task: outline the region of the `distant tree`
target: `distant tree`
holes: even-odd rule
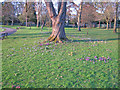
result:
[[[115,5],[115,12],[114,23],[114,27],[113,32],[117,32],[117,26],[116,28],[117,24],[118,12],[118,8],[120,3],[118,2],[116,2]]]
[[[112,21],[114,16],[114,12],[113,3],[109,3],[106,7],[104,14],[104,18],[105,18],[107,24],[107,28],[106,28],[108,31],[109,27],[109,22],[110,24],[111,25],[111,21]],[[110,26],[110,27],[111,27],[111,26]]]
[[[19,19],[23,24],[26,20],[26,24],[28,27],[27,22],[36,22],[36,15],[35,11],[34,4],[33,2],[28,2],[27,5],[27,7],[25,6],[23,11],[21,15],[20,14]],[[26,7],[27,9],[27,13],[26,12]],[[26,13],[27,15],[27,16],[26,18]]]
[[[80,26],[81,22],[81,16],[82,12],[83,0],[81,0],[80,4],[78,5],[73,2],[70,2],[73,4],[68,7],[71,8],[72,7],[73,9],[74,7],[77,12],[77,17],[78,21],[77,19],[78,25],[78,31],[81,31],[80,27],[82,26]]]
[[[93,4],[87,3],[86,2],[83,6],[81,18],[82,24],[88,24],[91,28],[92,26],[92,22],[94,22],[96,17],[96,9]]]
[[[106,2],[94,2],[93,4],[95,8],[97,8],[98,13],[96,13],[96,17],[95,20],[98,21],[99,21],[99,29],[101,26],[100,24],[102,24],[100,23],[104,21],[104,14],[103,14],[105,10],[106,6]]]
[[[2,17],[3,21],[7,22],[7,26],[8,24],[8,22],[11,21],[11,25],[13,25],[15,17],[14,9],[14,5],[10,2],[4,2],[2,6],[2,15],[3,19]]]
[[[37,20],[37,27],[39,27],[40,19],[40,18],[42,11],[42,2],[39,0],[40,1],[35,3],[35,8]]]

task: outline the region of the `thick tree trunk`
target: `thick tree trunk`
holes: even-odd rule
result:
[[[57,23],[56,20],[51,21],[53,22],[52,29],[52,33],[48,39],[50,41],[61,42],[61,40],[67,40],[67,39],[64,28],[64,20],[63,23],[59,23],[59,20]]]
[[[57,15],[53,6],[53,3],[51,2],[45,2],[47,7],[47,9],[52,21],[52,33],[48,39],[48,41],[62,42],[62,40],[68,40],[66,36],[64,28],[66,16],[66,2],[59,2],[58,5],[58,15]]]

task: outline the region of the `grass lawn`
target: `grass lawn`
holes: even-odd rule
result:
[[[19,88],[56,88],[60,87],[77,88],[118,88],[118,33],[113,33],[112,30],[99,29],[95,28],[89,29],[82,29],[80,33],[77,29],[73,28],[65,28],[67,37],[72,41],[66,42],[62,43],[64,44],[59,43],[55,44],[54,42],[48,42],[44,44],[40,44],[40,42],[42,42],[48,38],[52,29],[50,27],[50,31],[47,27],[44,27],[43,31],[40,31],[40,29],[35,27],[32,27],[32,29],[26,28],[20,29],[15,33],[8,37],[2,41],[2,87],[5,88],[12,88],[12,85],[19,86],[21,87]],[[18,26],[15,26],[11,28],[15,28]],[[88,30],[88,36],[87,34],[87,30]]]

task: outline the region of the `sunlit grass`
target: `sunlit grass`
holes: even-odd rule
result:
[[[82,28],[82,31],[80,32],[75,28],[66,28],[66,34],[70,41],[69,42],[65,42],[62,44],[51,42],[47,42],[43,44],[39,44],[48,38],[52,29],[51,27],[50,30],[46,26],[41,32],[40,28],[32,27],[32,29],[24,27],[24,28],[20,29],[15,33],[2,41],[2,48],[3,52],[2,63],[2,84],[3,88],[12,88],[12,85],[19,86],[22,88],[51,88],[66,87],[71,88],[69,87],[84,88],[118,88],[118,63],[117,65],[118,59],[118,35],[117,33],[113,33],[112,30],[98,29],[94,28],[90,29],[86,29]],[[100,60],[98,59],[102,57],[106,58],[106,61],[104,60]],[[15,28],[18,26],[15,26],[11,28]],[[89,57],[89,60],[85,59]],[[88,30],[88,36],[87,34],[87,30]],[[108,57],[111,59],[107,59]],[[94,57],[97,56],[97,58]]]

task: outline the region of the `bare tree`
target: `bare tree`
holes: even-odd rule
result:
[[[117,1],[115,4],[115,12],[114,23],[114,27],[113,32],[116,32],[118,30],[116,28],[117,24],[117,20],[118,8],[119,3]]]
[[[78,31],[82,31],[81,30],[80,26],[81,20],[82,9],[83,1],[81,0],[81,3],[79,7],[78,16]]]
[[[114,15],[113,3],[108,3],[108,4],[105,10],[104,15],[105,20],[106,18],[107,28],[106,28],[108,31],[109,27],[109,22],[110,24],[113,19]]]
[[[51,0],[49,1],[51,2],[47,2],[47,0],[45,0],[46,6],[50,17],[52,21],[52,33],[48,39],[49,41],[62,42],[62,40],[68,40],[66,36],[64,28],[66,15],[66,6],[67,2],[64,2],[64,0],[61,1],[63,2],[58,2],[58,13],[57,15],[55,9]]]
[[[27,26],[29,25],[27,23],[30,22],[35,22],[36,20],[36,16],[34,8],[35,3],[33,2],[27,2],[27,7],[26,6],[25,6],[23,11],[21,15],[18,17],[19,19],[22,23],[26,22],[26,25]],[[27,8],[27,12],[26,13],[26,8]]]
[[[4,20],[2,21],[6,21],[8,25],[8,21],[9,21],[13,22],[10,24],[13,25],[15,17],[14,9],[14,5],[10,2],[5,2],[2,7],[2,12],[3,18]]]
[[[94,22],[96,17],[96,9],[93,4],[87,3],[86,2],[83,6],[81,18],[82,24],[85,24],[83,25],[88,24],[90,26],[88,27],[92,27],[92,22]]]
[[[82,12],[83,0],[81,0],[80,5],[78,5],[73,2],[70,3],[74,4],[70,7],[74,7],[77,12],[78,25],[78,31],[81,31],[81,24],[80,26],[81,22],[81,18]]]
[[[39,27],[40,18],[42,11],[42,4],[41,0],[38,1],[40,2],[36,2],[35,5],[35,10],[37,13],[36,12],[37,18],[37,27]]]

